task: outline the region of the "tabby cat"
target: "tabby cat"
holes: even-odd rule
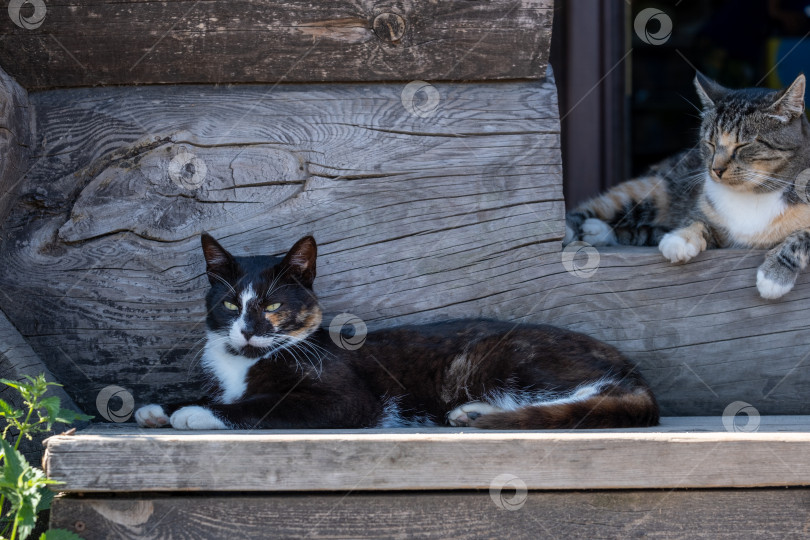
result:
[[[207,295],[207,339],[201,364],[211,381],[208,396],[197,402],[167,406],[153,404],[139,408],[134,416],[141,427],[160,427],[168,424],[177,429],[276,428],[351,428],[446,425],[498,429],[589,428],[649,426],[658,424],[658,408],[653,394],[638,372],[615,348],[584,335],[545,325],[520,325],[489,320],[458,320],[427,326],[400,327],[369,333],[361,347],[341,345],[341,337],[321,328],[322,311],[312,289],[316,271],[316,244],[312,236],[300,239],[281,261],[267,257],[234,257],[206,233],[201,240],[211,287]]]
[[[770,249],[757,273],[757,288],[763,298],[779,298],[791,290],[800,271],[806,267],[810,258],[810,199],[807,189],[810,173],[810,124],[804,113],[805,76],[801,75],[787,88],[779,91],[756,88],[729,90],[698,73],[694,83],[703,106],[699,145],[654,165],[644,176],[621,184],[570,212],[567,217],[566,243],[580,239],[593,245],[657,245],[662,254],[673,263],[688,261],[707,248],[737,247]]]

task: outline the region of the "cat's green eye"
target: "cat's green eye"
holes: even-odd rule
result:
[[[236,311],[239,309],[237,305],[232,303],[228,301],[224,301],[223,304],[225,308],[231,311]]]
[[[265,311],[268,312],[272,312],[276,311],[280,308],[281,304],[282,303],[273,303],[266,306]]]

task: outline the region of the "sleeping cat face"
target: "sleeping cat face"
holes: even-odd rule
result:
[[[322,312],[312,291],[312,284],[316,274],[316,259],[317,249],[314,239],[308,236],[298,241],[281,261],[267,257],[234,257],[217,243],[213,237],[203,233],[202,245],[206,263],[206,270],[211,286],[206,299],[208,313],[207,324],[212,339],[224,342],[225,350],[232,355],[254,359],[268,355],[302,341],[319,327],[322,319]]]
[[[695,86],[703,105],[701,132],[701,144],[709,179],[737,190],[760,193],[785,190],[791,186],[796,176],[804,168],[803,159],[795,158],[808,150],[810,143],[803,129],[804,117],[805,78],[801,74],[789,88],[779,91],[755,88],[736,90],[727,89],[699,74],[695,77]]]

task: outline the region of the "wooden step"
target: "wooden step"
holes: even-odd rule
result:
[[[761,487],[810,485],[810,416],[756,416],[752,423],[738,422],[737,429],[753,429],[757,431],[727,431],[721,417],[668,417],[657,428],[610,430],[488,432],[458,429],[441,429],[185,432],[170,429],[146,430],[130,425],[97,425],[72,435],[58,435],[47,440],[44,464],[49,477],[64,483],[57,489],[68,492],[206,491],[257,492],[388,490],[452,490],[489,489],[494,483],[507,482],[531,490]]]
[[[210,498],[187,494],[172,496],[63,497],[56,500],[51,513],[51,526],[75,531],[87,540],[118,538],[182,539],[305,538],[366,538],[541,539],[623,539],[630,538],[677,539],[740,539],[745,538],[804,539],[810,519],[810,489],[729,490],[564,491],[528,492],[513,506],[508,508],[489,492],[450,492],[334,493],[248,496],[225,494]]]

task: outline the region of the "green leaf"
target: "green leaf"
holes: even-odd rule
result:
[[[32,532],[36,524],[36,514],[35,509],[28,500],[24,500],[17,512],[17,519],[19,520],[18,531],[20,540],[25,540]]]
[[[51,422],[58,423],[70,424],[77,421],[86,421],[90,420],[95,417],[81,413],[68,409],[59,409],[58,413],[54,415]]]
[[[80,536],[70,531],[63,529],[50,529],[44,533],[40,536],[39,540],[83,540]]]
[[[59,397],[52,396],[47,398],[43,399],[39,402],[39,406],[46,409],[47,413],[47,419],[49,422],[53,422],[55,417],[59,414],[61,401]]]
[[[6,482],[16,485],[25,471],[31,468],[27,461],[21,453],[13,448],[5,439],[0,439],[0,444],[2,447],[3,459],[3,476]]]
[[[3,378],[0,378],[0,383],[4,384],[11,387],[19,390],[21,384],[15,381]]]
[[[0,415],[5,416],[12,416],[14,411],[13,407],[12,407],[5,401],[1,399],[0,400]]]
[[[24,411],[20,409],[15,409],[9,404],[3,400],[0,400],[0,417],[5,417],[6,421],[6,426],[17,426],[19,418],[23,417]]]
[[[38,515],[41,511],[49,509],[54,498],[55,493],[46,486],[42,486],[41,496],[39,502],[36,507],[36,512]]]

